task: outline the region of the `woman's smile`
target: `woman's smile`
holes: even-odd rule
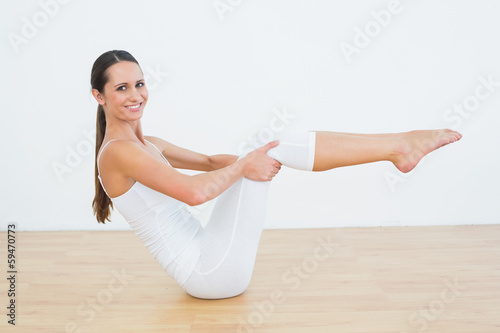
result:
[[[142,102],[134,105],[124,106],[128,109],[132,111],[138,111],[140,110],[143,103]]]

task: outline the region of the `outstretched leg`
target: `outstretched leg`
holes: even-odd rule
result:
[[[270,182],[257,182],[242,178],[219,196],[210,220],[205,228],[199,231],[177,256],[176,263],[183,270],[189,271],[189,276],[183,284],[186,291],[194,297],[210,299],[233,297],[244,291],[251,277],[260,237],[265,220],[267,197]],[[364,135],[330,132],[284,132],[279,134],[280,145],[268,151],[268,155],[289,167],[310,171],[321,171],[344,166],[380,161],[391,161],[399,169],[404,172],[410,171],[424,155],[442,146],[460,139],[461,134],[448,130],[418,131],[395,134]],[[190,267],[185,267],[177,262],[188,262]]]
[[[458,140],[462,137],[460,133],[447,129],[441,130],[415,131],[401,133],[381,134],[359,134],[328,132],[316,132],[316,138],[315,153],[313,171],[324,171],[339,167],[361,164],[380,161],[390,161],[402,172],[408,172],[412,170],[424,156],[438,148]]]

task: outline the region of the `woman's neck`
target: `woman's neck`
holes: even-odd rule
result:
[[[145,145],[145,140],[143,135],[142,128],[140,120],[137,120],[132,122],[122,121],[112,121],[109,123],[107,123],[106,130],[106,136],[112,139],[120,139],[125,140],[136,141],[140,142]]]

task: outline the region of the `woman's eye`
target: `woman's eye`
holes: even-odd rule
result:
[[[137,87],[144,87],[145,85],[145,83],[143,82],[139,82],[137,85]]]
[[[119,91],[123,91],[127,88],[125,86],[121,86],[116,89]]]

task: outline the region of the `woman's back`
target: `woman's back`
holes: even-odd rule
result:
[[[201,229],[201,223],[189,211],[186,204],[180,201],[147,187],[136,181],[128,191],[119,196],[111,198],[113,205],[125,219],[151,253],[168,273],[182,280],[187,279],[187,275],[191,270],[189,266],[193,265],[199,255],[191,250],[189,253],[184,253],[187,246]],[[111,140],[103,146],[97,158],[98,171],[100,157]],[[173,262],[179,261],[182,255],[182,262],[189,261],[183,265],[177,265]],[[148,141],[152,146],[157,147]],[[99,174],[99,180],[102,182]]]

